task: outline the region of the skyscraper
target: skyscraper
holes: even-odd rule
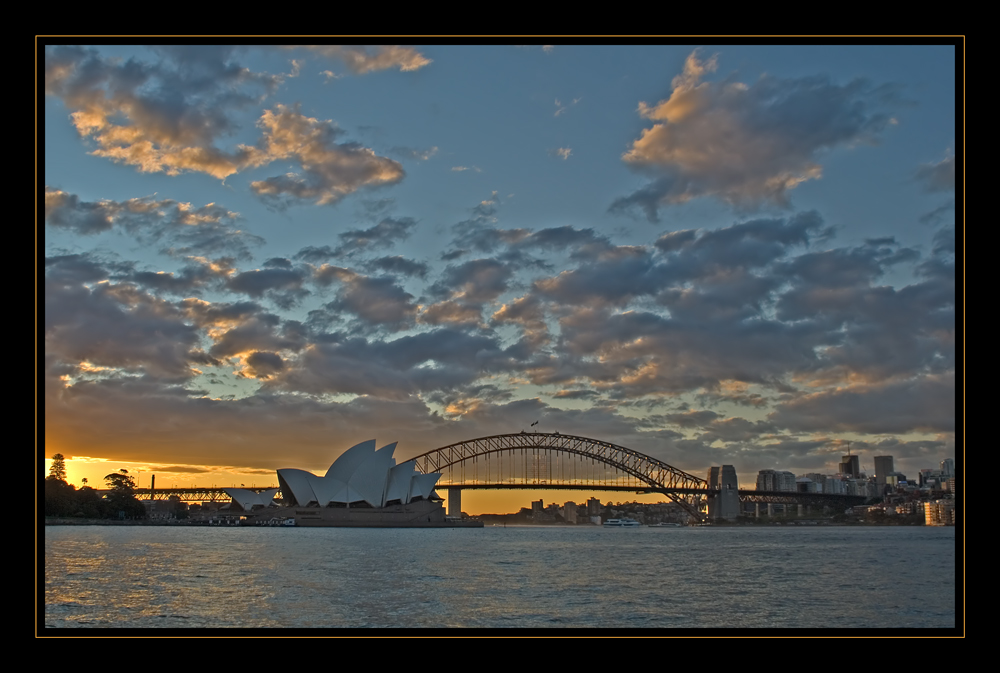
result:
[[[859,457],[856,455],[849,455],[843,456],[840,465],[840,473],[846,475],[857,478],[860,474],[860,470]]]
[[[948,458],[940,462],[940,468],[943,473],[945,477],[950,477],[955,476],[955,470],[954,459]]]
[[[893,456],[874,456],[874,464],[876,483],[881,486],[885,485],[886,481],[886,477],[894,473]]]

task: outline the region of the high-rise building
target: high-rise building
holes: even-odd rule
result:
[[[843,456],[840,465],[840,473],[849,476],[857,478],[860,474],[860,470],[859,457],[856,455],[849,455]]]
[[[886,485],[886,478],[894,473],[894,462],[892,456],[874,456],[874,463],[876,482],[880,487]]]
[[[771,469],[759,470],[756,483],[756,490],[765,491],[781,491],[792,492],[796,491],[796,478],[794,474],[788,471],[779,471]]]
[[[954,459],[949,458],[944,460],[940,464],[940,468],[942,472],[945,477],[951,477],[955,476],[955,470]]]
[[[756,490],[761,491],[777,491],[776,471],[771,469],[759,470],[756,482]]]
[[[571,501],[567,501],[562,508],[562,514],[566,523],[577,523],[577,505]]]

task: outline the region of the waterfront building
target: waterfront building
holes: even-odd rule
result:
[[[796,491],[802,493],[813,493],[822,492],[822,485],[806,477],[801,477],[796,480]]]
[[[924,503],[925,525],[932,526],[956,525],[955,501],[952,499],[943,499]]]
[[[380,508],[395,504],[407,504],[416,500],[430,499],[440,473],[424,474],[416,472],[415,465],[411,460],[397,466],[392,454],[398,444],[394,442],[376,450],[376,443],[374,439],[361,443],[345,451],[330,467],[325,476],[321,477],[300,469],[292,468],[279,469],[276,474],[286,504],[303,507],[312,506],[325,507],[332,506]],[[265,497],[273,497],[273,490],[260,494]],[[235,499],[238,495],[230,492],[240,489],[225,489]]]
[[[462,524],[446,520],[444,509],[434,487],[441,473],[424,474],[417,471],[413,460],[397,465],[392,455],[396,446],[395,442],[376,450],[376,443],[373,439],[355,445],[338,457],[323,477],[294,467],[277,470],[279,489],[270,489],[259,493],[247,489],[227,488],[223,489],[231,498],[230,511],[243,510],[247,525],[261,525],[266,518],[282,514],[297,525],[307,526],[442,527]],[[280,503],[274,499],[280,488],[282,496]]]
[[[571,501],[567,501],[563,506],[561,513],[565,522],[574,524],[577,523],[577,504]]]
[[[844,495],[847,491],[845,481],[840,478],[831,476],[826,479],[823,484],[823,492],[829,494]]]
[[[795,474],[787,471],[779,471],[771,469],[759,471],[757,479],[756,490],[767,491],[780,491],[793,492],[797,490]]]
[[[803,476],[806,478],[817,484],[817,492],[824,492],[825,482],[830,478],[826,475],[819,473],[807,473]]]

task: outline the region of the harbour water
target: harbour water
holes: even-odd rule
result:
[[[717,628],[954,628],[956,624],[956,528],[946,527],[722,527],[609,529],[598,527],[489,527],[478,529],[403,529],[50,526],[44,529],[44,628],[321,628],[558,628],[571,627],[628,629]]]

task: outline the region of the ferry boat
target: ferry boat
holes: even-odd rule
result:
[[[610,519],[604,522],[602,526],[609,527],[639,527],[641,524],[636,520],[628,518],[623,518],[621,519]]]

